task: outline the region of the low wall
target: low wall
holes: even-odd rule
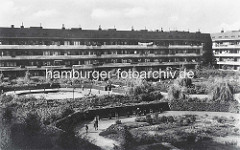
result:
[[[127,116],[139,114],[141,112],[142,114],[151,112],[149,111],[156,112],[168,111],[170,110],[169,106],[167,102],[160,102],[158,103],[154,103],[138,104],[126,106],[115,107],[101,108],[97,109],[93,109],[82,112],[77,112],[56,122],[56,126],[61,129],[65,130],[68,128],[75,126],[75,125],[88,120],[93,120],[95,116],[99,116],[99,118],[107,118],[112,119],[113,117],[122,116]]]
[[[215,102],[216,103],[211,103],[195,102],[175,102],[170,105],[172,111],[202,111],[219,112],[230,112],[237,113],[238,111],[237,106],[236,109],[232,103],[232,105],[227,103],[223,104]]]
[[[44,89],[48,89],[65,88],[73,88],[71,87],[78,88],[82,88],[82,85],[83,84],[75,84],[74,86],[67,84],[37,84],[35,85],[30,85],[14,86],[0,86],[0,93],[3,89],[3,92],[16,91],[33,90]],[[105,91],[106,90],[105,86],[94,85],[88,84],[84,84],[83,86],[85,89],[89,89],[91,88],[93,89]],[[111,90],[116,93],[125,93],[125,91],[124,89],[112,88]]]

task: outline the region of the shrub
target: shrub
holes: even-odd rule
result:
[[[168,95],[168,99],[171,101],[183,99],[185,98],[185,95],[183,91],[183,88],[177,85],[173,85],[169,88]]]
[[[121,120],[117,119],[119,120],[116,120],[115,124],[122,124]]]
[[[169,116],[168,115],[167,120],[169,123],[173,123],[174,121],[174,117],[173,116]]]
[[[221,117],[217,119],[218,123],[225,123],[227,120],[227,118],[223,117]]]
[[[62,113],[61,118],[63,118],[75,112],[74,111],[72,108],[68,107],[67,109],[66,107]]]
[[[153,120],[150,114],[147,114],[146,117],[146,122],[150,124],[153,124]]]
[[[142,117],[136,117],[135,122],[146,122],[146,117],[144,116],[140,116]]]
[[[188,118],[181,118],[180,123],[182,126],[188,126],[191,122],[192,121]]]
[[[153,120],[158,120],[159,114],[160,113],[154,113]]]
[[[167,121],[167,117],[165,116],[161,116],[163,117],[159,117],[159,122],[162,123],[166,123]]]
[[[239,128],[234,128],[234,132],[238,132],[239,130]]]
[[[13,114],[11,108],[7,107],[4,111],[3,115],[3,119],[8,120],[6,121],[11,121],[13,117]]]
[[[195,122],[196,120],[196,115],[187,115],[189,114],[183,116],[188,119],[189,119],[191,123]]]
[[[40,121],[41,119],[37,113],[28,113],[26,118],[25,119],[26,131],[31,134],[39,132],[41,128],[41,121]]]
[[[151,96],[152,100],[159,100],[163,98],[163,96],[160,91],[154,91],[150,93],[150,98]]]
[[[43,120],[43,124],[46,125],[48,125],[57,120],[57,118],[56,114],[53,114],[49,116]]]
[[[26,103],[32,101],[37,101],[37,100],[34,96],[30,95],[31,96],[20,96],[16,98],[16,101],[23,103]]]
[[[218,82],[220,83],[216,83],[212,90],[210,94],[211,94],[211,99],[215,101],[225,102],[229,101],[233,101],[234,99],[233,94],[233,90],[231,86],[230,87],[229,83],[225,82]]]
[[[12,95],[7,95],[5,94],[1,96],[0,99],[2,103],[7,103],[13,100],[14,96]]]
[[[174,83],[175,81],[175,84],[186,87],[192,86],[192,79],[188,78],[179,78],[175,79]]]

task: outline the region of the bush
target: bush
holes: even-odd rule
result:
[[[20,96],[16,98],[17,103],[18,102],[25,103],[32,101],[34,101],[34,102],[38,100],[33,96],[31,95],[29,96]]]
[[[225,123],[227,120],[227,118],[223,117],[221,117],[217,119],[217,122],[220,123]]]
[[[0,101],[3,103],[7,103],[12,101],[14,97],[13,95],[7,95],[5,94],[0,97]]]
[[[117,119],[119,120],[116,120],[115,124],[122,124],[121,120]]]
[[[52,123],[57,120],[57,116],[54,114],[53,114],[49,116],[43,120],[43,124],[46,125],[48,125]]]
[[[163,117],[159,117],[159,122],[162,123],[166,123],[167,121],[167,117],[165,116],[161,116]]]
[[[174,117],[173,116],[169,116],[168,115],[167,120],[169,123],[173,123],[174,121]]]
[[[188,118],[181,118],[180,123],[182,126],[188,126],[191,122],[192,121]]]
[[[159,114],[160,113],[154,113],[153,120],[158,120]]]
[[[177,85],[173,85],[169,88],[168,95],[168,99],[171,101],[185,99],[185,95],[183,91],[183,88]]]
[[[221,112],[229,112],[230,110],[235,112],[237,111],[236,108],[234,108],[230,109],[230,104],[228,103],[223,103],[214,102],[210,103],[198,102],[194,102],[178,101],[173,102],[175,103],[171,103],[171,110],[174,111],[204,111]]]
[[[228,84],[230,83],[224,82],[218,82],[220,83],[216,83],[210,94],[211,94],[211,99],[215,101],[225,102],[232,101],[234,100],[233,93],[233,88]]]
[[[4,111],[3,115],[3,119],[8,120],[6,121],[11,121],[13,117],[13,114],[11,108],[7,107]]]
[[[175,81],[175,84],[186,87],[192,86],[192,79],[188,78],[179,78],[175,79],[174,83]]]
[[[26,118],[25,119],[26,131],[31,134],[38,133],[40,131],[41,127],[41,121],[40,121],[41,119],[37,113],[28,113]]]
[[[153,120],[150,114],[147,114],[146,117],[146,122],[150,124],[153,124]]]
[[[75,112],[74,111],[72,108],[68,107],[67,109],[66,107],[62,113],[61,118],[63,118]]]
[[[135,118],[135,122],[146,122],[146,117],[144,116],[140,116],[142,117],[137,117]]]

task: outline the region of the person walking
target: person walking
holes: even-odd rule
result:
[[[89,129],[88,125],[85,125],[86,134],[87,132],[88,134],[88,127]]]
[[[95,127],[96,125],[96,130],[98,130],[98,118],[96,117],[95,125],[96,123]]]

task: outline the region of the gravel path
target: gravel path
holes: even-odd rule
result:
[[[79,136],[86,139],[92,143],[100,147],[105,150],[113,150],[114,146],[115,145],[119,145],[119,142],[100,136],[99,135],[100,132],[106,129],[110,126],[115,123],[115,119],[111,119],[111,120],[105,118],[99,121],[99,130],[95,131],[93,125],[93,121],[89,122],[91,123],[86,123],[89,127],[89,132],[87,133],[86,134],[85,127],[82,127],[76,128],[78,136]],[[240,125],[240,114],[229,113],[223,112],[208,112],[186,111],[167,111],[158,115],[160,116],[164,115],[166,116],[171,115],[176,116],[188,114],[194,114],[200,116],[205,116],[207,113],[208,117],[220,116],[224,116],[230,118],[230,117],[234,117],[238,122],[237,121],[237,126]],[[120,119],[123,123],[126,122],[133,122],[135,121],[135,117],[130,117],[132,118],[120,118]]]
[[[116,120],[114,119],[109,120],[104,118],[99,121],[99,130],[95,131],[94,126],[93,128],[93,123],[94,121],[89,122],[91,123],[85,123],[88,125],[89,129],[88,133],[86,133],[85,127],[77,128],[77,135],[83,138],[88,140],[90,142],[100,147],[105,150],[113,150],[114,146],[114,145],[119,146],[120,143],[114,140],[107,138],[104,137],[99,135],[100,132],[106,129],[110,126],[115,123]],[[120,118],[122,117],[118,118],[123,122],[133,122],[135,119],[135,117],[127,118]]]

